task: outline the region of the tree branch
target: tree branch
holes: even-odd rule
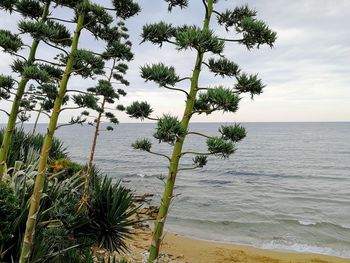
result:
[[[0,109],[0,112],[4,112],[7,116],[11,116],[10,115],[6,110]]]
[[[219,40],[229,42],[240,42],[244,39],[230,39],[222,38],[218,38]]]
[[[76,23],[73,21],[71,21],[58,18],[54,17],[47,18],[50,20],[54,20],[68,23]]]
[[[197,166],[193,166],[195,167],[187,168],[179,168],[178,171],[185,171],[194,170],[201,167]]]
[[[200,152],[193,152],[189,151],[187,152],[183,152],[179,155],[182,156],[187,154],[198,155],[204,155],[208,156],[209,155],[213,155],[213,153],[207,152],[202,153]]]
[[[171,162],[171,158],[164,154],[154,152],[150,151],[146,151],[149,153],[154,155],[161,156],[167,158],[169,162]]]
[[[68,107],[60,109],[60,113],[61,112],[65,110],[71,110],[80,109],[84,107]]]
[[[177,88],[170,87],[166,85],[163,85],[164,88],[171,90],[179,91],[185,93],[187,97],[189,97],[189,93],[187,91]]]
[[[51,44],[48,42],[44,40],[42,40],[43,42],[49,46],[57,49],[61,51],[67,55],[68,57],[70,55],[67,51],[62,48],[56,46]]]
[[[186,134],[191,135],[198,135],[209,139],[210,138],[212,137],[205,134],[198,132],[189,132]]]

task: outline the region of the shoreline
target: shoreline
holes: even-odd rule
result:
[[[257,248],[253,246],[247,245],[224,243],[202,240],[186,237],[170,232],[166,232],[162,243],[159,263],[248,263],[350,263],[350,259],[321,254],[292,251],[265,249]],[[123,254],[127,259],[134,263],[142,263],[147,255],[147,250],[151,241],[151,230],[147,228],[135,230],[134,240],[129,241],[130,253]]]

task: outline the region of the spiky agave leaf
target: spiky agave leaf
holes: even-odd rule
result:
[[[148,153],[151,149],[152,147],[152,144],[150,140],[145,138],[143,139],[139,139],[135,141],[132,145],[132,147],[136,150],[147,151]]]
[[[141,37],[142,37],[142,43],[146,41],[148,41],[152,43],[157,45],[162,46],[164,42],[168,42],[172,38],[176,37],[177,29],[170,24],[168,23],[162,22],[158,22],[160,23],[148,24],[144,25]]]
[[[141,102],[135,101],[137,102],[134,102],[129,106],[126,108],[126,113],[132,118],[140,119],[142,120],[149,117],[153,110],[150,105],[146,102]]]
[[[200,167],[200,168],[204,167],[207,163],[208,159],[207,161],[207,156],[203,155],[198,155],[193,158],[193,163],[196,167]]]
[[[245,73],[241,74],[237,77],[237,82],[235,86],[235,89],[240,93],[250,93],[252,99],[255,95],[259,95],[263,92],[263,88],[266,86],[262,83],[262,80],[258,78],[258,74],[253,75],[249,75]]]
[[[230,141],[228,141],[220,137],[210,137],[212,138],[208,138],[207,141],[208,151],[212,154],[221,157],[225,159],[235,152],[235,145]]]
[[[92,78],[96,75],[100,75],[104,73],[104,68],[105,64],[103,60],[100,56],[94,55],[91,51],[83,49],[81,49],[71,53],[74,58],[73,69],[75,74],[77,74],[83,77],[83,78],[87,78],[91,77]],[[65,63],[67,58],[63,58],[63,63]]]
[[[239,66],[235,63],[231,61],[226,58],[221,58],[217,59],[211,58],[210,60],[209,58],[208,64],[210,71],[217,75],[219,75],[223,77],[228,76],[228,77],[232,77],[236,76],[239,72]]]
[[[241,24],[238,28],[237,31],[243,35],[243,38],[239,42],[245,45],[249,50],[255,47],[258,48],[262,45],[265,44],[272,47],[277,38],[277,33],[273,31],[267,26],[265,22],[260,20],[256,20],[250,17],[246,17],[242,19]]]
[[[12,34],[10,31],[6,30],[0,29],[0,47],[5,51],[3,52],[15,53],[19,51],[23,47],[23,43],[21,39],[18,35]]]
[[[239,124],[235,123],[234,125],[223,125],[219,128],[219,132],[221,133],[223,139],[228,140],[230,140],[234,142],[237,142],[245,138],[247,133],[245,128],[243,127]]]
[[[185,26],[178,29],[176,36],[176,44],[179,50],[192,48],[198,51],[203,52],[211,52],[215,54],[220,54],[223,52],[225,45],[224,41],[220,40],[214,34],[212,30],[203,30],[195,26]]]
[[[164,115],[163,117],[159,119],[157,124],[156,131],[153,136],[161,142],[166,142],[172,145],[176,142],[177,138],[183,136],[186,132],[178,119],[179,118],[169,115]]]
[[[139,5],[131,0],[112,0],[113,5],[115,8],[117,16],[121,17],[122,19],[126,19],[131,17],[135,15],[140,12],[141,9]]]
[[[174,67],[170,66],[166,66],[162,63],[157,63],[159,64],[146,65],[142,67],[141,68],[141,77],[147,81],[152,81],[156,82],[160,86],[164,86],[168,85],[173,86],[179,81],[179,77],[176,73]]]
[[[207,90],[207,92],[199,94],[199,95],[195,104],[195,110],[204,113],[209,114],[215,111],[234,112],[238,111],[238,106],[240,99],[237,95],[233,90],[221,87],[211,88]]]
[[[40,18],[42,16],[43,12],[43,8],[39,1],[33,0],[21,0],[16,2],[16,11],[21,13],[24,17],[36,18]]]
[[[9,90],[13,88],[15,84],[15,80],[10,76],[5,76],[7,75],[0,74],[0,88],[2,88],[6,90]]]
[[[166,0],[164,1],[168,3],[168,11],[171,12],[173,8],[178,6],[179,7],[182,9],[187,7],[188,5],[188,0]]]
[[[68,29],[64,25],[54,21],[49,20],[45,22],[41,21],[20,21],[18,25],[20,32],[29,34],[35,39],[48,41],[60,46],[66,47],[71,45],[71,35]]]
[[[217,18],[220,25],[224,25],[227,31],[231,27],[235,26],[236,27],[240,25],[243,18],[248,17],[255,17],[257,13],[255,10],[252,10],[246,5],[238,7],[237,7],[233,10],[228,9],[223,12],[218,14]]]

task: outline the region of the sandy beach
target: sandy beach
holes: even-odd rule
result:
[[[245,263],[350,263],[350,259],[339,258],[330,256],[315,254],[301,253],[285,252],[260,249],[248,246],[225,244],[198,240],[185,237],[183,237],[169,232],[165,234],[161,250],[161,259],[158,263]],[[134,240],[130,242],[130,249],[131,253],[125,256],[132,262],[142,262],[145,256],[145,252],[150,244],[151,234],[150,230],[138,230]]]

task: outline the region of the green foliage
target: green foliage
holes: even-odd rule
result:
[[[153,110],[150,105],[146,102],[133,102],[131,105],[126,108],[126,113],[132,118],[140,119],[142,120],[149,117]]]
[[[116,11],[117,16],[121,17],[122,19],[126,19],[131,17],[135,15],[140,12],[141,9],[139,5],[131,0],[112,0],[113,5]]]
[[[163,117],[159,119],[157,124],[156,131],[153,136],[161,142],[166,142],[172,145],[176,142],[178,138],[183,136],[186,132],[177,117],[176,117],[169,115],[164,115]]]
[[[51,42],[57,45],[65,47],[71,45],[71,35],[68,29],[63,25],[57,22],[49,20],[45,22],[41,21],[20,21],[18,25],[20,32],[30,34],[34,39],[46,41]]]
[[[229,28],[234,26],[237,27],[241,25],[241,21],[246,17],[255,17],[257,13],[255,10],[251,10],[246,4],[245,6],[237,7],[233,10],[228,9],[221,13],[217,16],[218,20],[218,24],[226,26],[225,27],[227,31]]]
[[[23,43],[21,39],[17,35],[13,34],[9,31],[0,29],[0,46],[4,51],[5,52],[11,53],[15,53],[19,51],[23,47]]]
[[[203,155],[198,155],[193,158],[193,163],[195,167],[199,167],[200,168],[204,167],[207,163],[208,159],[207,161],[207,156]]]
[[[34,18],[39,18],[42,16],[43,12],[43,8],[38,1],[34,0],[21,0],[16,2],[16,11],[20,13],[25,17]]]
[[[0,9],[2,9],[6,11],[12,12],[15,5],[17,1],[18,0],[3,0],[1,1],[0,2]]]
[[[244,17],[246,18],[242,19],[241,24],[237,31],[243,34],[243,38],[240,42],[243,44],[249,49],[256,47],[259,48],[261,45],[266,44],[272,47],[277,38],[277,33],[270,30],[268,26],[265,23],[265,22],[248,17]]]
[[[143,26],[143,31],[141,36],[142,38],[143,39],[141,43],[146,42],[144,41],[149,41],[160,46],[162,46],[163,42],[167,42],[168,41],[172,38],[176,36],[177,31],[175,27],[172,26],[172,24],[168,24],[163,22],[158,22],[160,23],[151,24],[147,24]]]
[[[263,84],[261,79],[259,79],[257,74],[248,76],[247,74],[243,73],[237,77],[237,82],[235,86],[235,89],[240,93],[250,93],[252,99],[255,95],[259,95],[263,92],[263,88],[266,86]]]
[[[99,56],[94,55],[93,53],[87,50],[81,49],[72,53],[72,55],[74,59],[73,68],[73,72],[83,77],[84,78],[94,77],[96,75],[100,75],[104,73],[104,68],[105,64],[102,58]],[[61,59],[62,63],[66,63],[66,57]]]
[[[96,240],[100,247],[111,251],[126,251],[127,247],[125,241],[130,235],[131,227],[137,223],[136,219],[131,218],[137,210],[137,208],[131,209],[133,202],[133,196],[129,190],[120,185],[120,183],[114,184],[112,183],[112,179],[105,176],[104,178],[96,177],[93,178],[90,189],[89,202],[86,213],[89,221],[88,225],[81,228],[79,231],[83,234],[94,240]]]
[[[223,125],[219,128],[219,132],[221,133],[223,139],[227,140],[231,140],[232,142],[236,142],[240,141],[246,137],[246,130],[245,128],[238,124],[234,124],[232,127],[232,125],[226,126],[227,125]]]
[[[182,9],[187,7],[188,5],[188,0],[166,0],[164,1],[168,3],[168,10],[169,12],[172,11],[173,8],[178,6]]]
[[[26,63],[25,62],[18,59],[14,59],[13,63],[11,64],[11,68],[14,72],[18,73],[22,73],[23,71],[23,69]]]
[[[97,85],[96,86],[92,88],[88,88],[88,91],[93,93],[98,96],[102,96],[106,98],[110,98],[112,99],[119,98],[118,94],[117,94],[112,86],[111,82],[110,82],[106,80],[99,80]]]
[[[158,64],[147,65],[142,67],[141,68],[141,77],[147,81],[153,81],[159,84],[159,86],[164,86],[168,85],[173,86],[179,81],[179,77],[176,73],[174,67],[165,66],[162,62]]]
[[[236,76],[239,72],[239,66],[226,58],[220,58],[218,59],[210,58],[208,62],[208,66],[211,72],[212,72],[216,75],[219,75],[223,77],[227,76],[228,77],[232,77]]]
[[[0,74],[0,88],[2,88],[6,90],[8,90],[12,89],[15,83],[15,81],[11,76],[7,76],[2,74]]]
[[[145,151],[150,152],[151,148],[152,148],[152,144],[150,140],[145,138],[144,139],[140,139],[135,141],[132,145],[133,148],[137,150]]]
[[[11,151],[10,151],[7,159],[7,163],[8,167],[13,167],[16,161],[22,161],[25,163],[29,160],[32,152],[40,152],[42,144],[44,139],[43,135],[39,134],[33,136],[30,134],[26,134],[23,130],[15,129],[13,133],[12,140],[10,146]],[[55,138],[54,137],[52,148],[51,146],[49,157],[51,159],[56,159],[65,158],[67,154],[66,150],[64,147],[62,142]],[[4,129],[0,129],[0,143],[2,143],[4,133]]]
[[[0,185],[1,190],[0,193],[0,245],[1,250],[2,245],[8,243],[12,238],[12,231],[11,227],[12,222],[16,220],[20,208],[19,205],[19,198],[15,195],[13,190],[7,182],[1,182]]]
[[[93,109],[95,109],[98,107],[97,102],[97,100],[95,96],[91,94],[79,94],[77,95],[73,95],[72,98],[73,102],[80,107],[85,107]]]
[[[46,82],[50,81],[50,76],[48,72],[39,68],[37,65],[31,65],[29,66],[24,66],[22,73],[22,75],[24,78],[36,80],[42,82]]]
[[[195,104],[195,111],[198,111],[198,113],[204,113],[209,114],[214,111],[218,111],[220,110],[226,112],[235,112],[238,110],[238,106],[240,99],[235,93],[235,92],[229,89],[221,87],[216,88],[210,88],[204,93],[199,94],[198,98]]]
[[[114,40],[109,42],[108,43],[103,54],[102,52],[102,57],[107,60],[107,59],[118,58],[121,60],[129,61],[133,59],[133,54],[131,51],[131,46],[118,40]]]
[[[201,52],[211,52],[215,54],[220,54],[223,52],[225,45],[224,41],[220,40],[214,35],[213,31],[209,30],[202,30],[195,26],[185,26],[178,29],[176,37],[176,43],[179,50],[191,48],[195,49]]]
[[[220,137],[210,137],[212,138],[208,138],[207,142],[208,150],[211,154],[224,158],[224,159],[229,157],[230,155],[234,153],[236,149],[235,148],[234,144],[230,141],[228,141]]]

